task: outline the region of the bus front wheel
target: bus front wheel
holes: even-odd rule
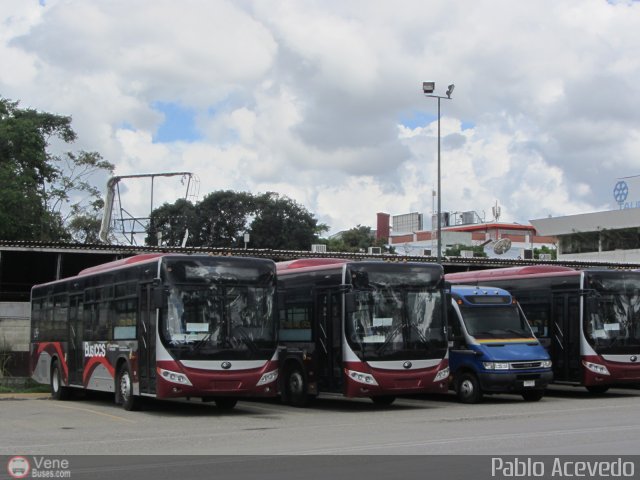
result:
[[[233,409],[237,403],[238,400],[236,398],[226,397],[219,397],[221,398],[216,398],[215,401],[217,408],[224,411],[229,411]]]
[[[595,394],[602,394],[606,393],[609,389],[609,386],[605,386],[598,385],[594,386],[586,386],[586,388],[590,393]]]
[[[285,389],[287,401],[293,406],[299,407],[303,407],[307,405],[309,401],[309,395],[307,391],[307,383],[303,371],[298,367],[294,366],[289,369],[285,381]]]
[[[371,399],[375,405],[380,406],[388,406],[392,404],[395,400],[396,398],[395,396],[387,395],[384,395],[380,396],[375,396],[371,397]]]
[[[459,400],[464,403],[478,403],[482,400],[483,394],[479,384],[479,382],[475,375],[471,373],[462,373],[457,382],[456,392]]]
[[[64,387],[62,384],[62,375],[60,367],[58,361],[54,361],[51,370],[51,397],[56,400],[67,400],[70,396],[68,387]]]
[[[117,403],[121,404],[126,411],[133,411],[139,409],[139,398],[133,394],[133,382],[129,367],[125,364],[123,364],[118,373],[116,385],[116,399]]]

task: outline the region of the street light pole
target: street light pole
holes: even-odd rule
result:
[[[441,264],[442,258],[442,251],[441,232],[442,228],[441,195],[441,127],[440,123],[441,113],[441,99],[451,99],[451,95],[455,87],[455,84],[450,84],[446,92],[446,97],[435,95],[432,94],[435,89],[435,82],[423,82],[423,92],[428,97],[437,98],[437,118],[438,122],[437,161],[437,234],[437,262]]]

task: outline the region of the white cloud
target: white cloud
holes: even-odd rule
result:
[[[611,205],[611,190],[616,178],[640,173],[640,71],[639,4],[598,0],[522,2],[498,1],[456,2],[382,1],[189,1],[87,2],[70,0],[38,2],[9,1],[0,12],[0,62],[11,67],[0,70],[0,94],[32,107],[73,117],[73,125],[79,135],[78,148],[97,150],[116,165],[116,175],[190,170],[200,178],[200,198],[214,189],[280,192],[303,204],[334,232],[360,224],[375,226],[375,212],[403,213],[432,211],[431,189],[436,186],[436,101],[422,96],[421,81],[434,80],[441,95],[451,81],[457,85],[452,100],[442,102],[442,197],[444,210],[489,212],[496,200],[503,206],[502,219],[524,223],[533,218],[598,210]],[[151,106],[156,102],[174,103],[193,109],[202,140],[154,144],[152,140],[164,117]],[[148,201],[142,187],[128,186],[124,200],[143,210]],[[183,193],[179,184],[158,190],[157,201],[169,201]],[[413,129],[397,124],[414,113],[431,120]]]

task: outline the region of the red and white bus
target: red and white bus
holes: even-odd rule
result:
[[[375,404],[386,405],[391,404],[397,395],[447,391],[449,374],[446,329],[446,308],[443,269],[440,265],[423,263],[360,262],[337,259],[300,259],[292,261],[277,263],[280,309],[279,341],[281,346],[280,363],[281,392],[283,399],[296,406],[302,406],[319,393],[334,393],[352,397],[370,397]]]
[[[511,292],[517,299],[537,336],[550,352],[553,363],[554,382],[583,385],[592,393],[603,393],[613,385],[640,384],[640,272],[613,270],[580,270],[559,266],[539,265],[447,274],[446,279],[452,283],[459,283],[501,287]]]
[[[77,276],[33,287],[31,295],[31,376],[40,383],[50,383],[53,398],[63,399],[76,389],[114,392],[116,401],[129,411],[138,408],[140,397],[172,398],[183,397],[200,397],[204,400],[214,400],[219,408],[231,409],[242,396],[275,396],[277,392],[277,345],[276,274],[275,263],[269,260],[198,255],[145,254],[82,270]]]

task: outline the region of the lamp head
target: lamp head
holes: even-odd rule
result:
[[[454,84],[450,84],[447,89],[446,94],[448,98],[451,98],[451,95],[455,87],[455,85]]]
[[[434,92],[435,86],[435,82],[423,82],[423,93],[426,94],[430,94]]]

